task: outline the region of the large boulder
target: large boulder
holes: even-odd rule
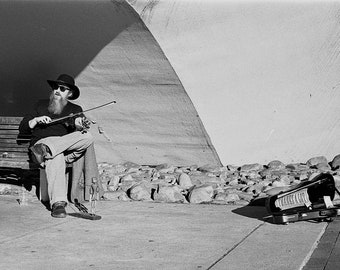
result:
[[[107,190],[112,191],[116,191],[118,189],[120,180],[120,177],[116,175],[114,175],[109,182],[107,188]]]
[[[153,197],[154,201],[171,203],[182,202],[186,201],[185,200],[185,198],[181,193],[181,189],[177,186],[159,186],[153,195]]]
[[[274,160],[270,162],[267,165],[268,168],[274,170],[282,170],[286,168],[284,167],[286,167],[284,163],[278,160]]]
[[[151,186],[144,182],[142,182],[134,185],[129,189],[127,193],[132,200],[139,201],[151,201]]]
[[[340,154],[338,155],[336,155],[333,159],[331,163],[331,168],[334,170],[336,170],[340,168]]]
[[[190,203],[197,203],[195,204],[206,202],[211,202],[213,197],[214,191],[213,187],[210,185],[201,185],[203,186],[193,188],[190,192],[188,196],[188,199]]]
[[[190,177],[187,173],[181,173],[178,179],[178,183],[180,187],[184,189],[188,189],[192,187],[193,185],[193,184]]]
[[[322,156],[318,156],[316,157],[311,158],[305,163],[310,167],[315,166],[321,163],[322,164],[327,164],[328,162],[326,157]]]
[[[263,165],[256,163],[252,164],[245,164],[241,166],[240,171],[244,172],[255,171],[259,171],[263,169]]]

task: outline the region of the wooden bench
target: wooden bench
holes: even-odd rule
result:
[[[23,117],[8,117],[0,116],[0,183],[3,183],[17,185],[23,185],[27,190],[31,190],[33,186],[36,186],[36,191],[38,190],[40,175],[40,171],[38,166],[29,160],[28,149],[31,136],[19,136],[19,125]]]
[[[40,168],[40,167],[29,160],[29,151],[28,149],[31,135],[23,135],[19,134],[19,126],[23,117],[4,117],[0,116],[0,182],[11,183],[18,185],[24,185],[26,189],[30,190],[33,185],[36,186],[36,194],[41,201],[47,201],[49,200],[47,192],[47,182],[45,170]],[[71,196],[70,192],[72,183],[72,164],[68,164],[67,163],[65,173],[67,181],[68,179],[69,197]],[[73,194],[77,194],[76,197],[81,202],[89,193],[86,187],[75,189]],[[11,172],[15,173],[13,178]],[[4,177],[2,174],[4,172]]]
[[[0,170],[5,172],[5,176],[4,178],[0,172],[0,180],[5,179],[6,183],[14,181],[7,181],[14,179],[17,184],[25,184],[29,189],[32,185],[36,185],[40,186],[38,195],[41,200],[48,200],[46,176],[44,169],[39,169],[40,166],[30,161],[28,148],[31,137],[31,135],[25,135],[19,134],[19,126],[23,117],[6,117],[0,116]],[[72,164],[67,164],[65,173],[69,178],[72,167]],[[13,177],[8,177],[8,171],[13,171],[15,176]]]
[[[31,136],[29,135],[19,135],[19,125],[23,117],[0,117],[0,168],[15,168],[27,170],[34,169],[38,169],[38,166],[29,160],[28,149],[29,143]]]
[[[16,117],[0,116],[0,183],[3,179],[6,183],[10,183],[24,185],[29,191],[34,184],[37,188],[37,196],[43,201],[48,201],[47,186],[45,170],[40,169],[38,165],[30,161],[28,147],[31,139],[31,135],[25,135],[19,134],[19,126],[23,117]],[[72,164],[67,164],[65,172],[68,178],[72,169]]]

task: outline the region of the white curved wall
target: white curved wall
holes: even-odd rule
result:
[[[254,162],[265,163],[276,158],[285,162],[304,162],[312,156],[325,155],[329,160],[340,152],[339,106],[340,96],[339,56],[340,50],[340,1],[227,1],[193,0],[189,1],[163,0],[156,1],[138,0],[128,1],[139,14],[160,45],[176,72],[193,102],[214,145],[221,159],[224,164],[240,164]]]

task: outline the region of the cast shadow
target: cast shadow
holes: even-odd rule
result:
[[[266,198],[259,198],[250,202],[248,205],[232,210],[233,213],[250,218],[251,218],[271,223],[270,218],[268,218],[270,215],[265,206],[265,202]]]
[[[124,1],[48,1],[44,0],[30,1],[16,1],[6,0],[0,2],[0,23],[2,27],[0,33],[0,56],[1,60],[0,73],[0,82],[1,86],[0,95],[0,116],[22,116],[31,110],[34,103],[39,99],[49,97],[49,88],[46,79],[56,79],[59,74],[67,73],[75,77],[86,67],[101,50],[127,28],[133,24],[141,21],[137,13]]]

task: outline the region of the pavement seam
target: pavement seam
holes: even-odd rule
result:
[[[301,264],[301,265],[298,270],[303,270],[305,266],[306,266],[308,262],[311,258],[314,252],[317,248],[319,244],[321,239],[325,232],[328,226],[329,225],[325,226],[324,226],[322,230],[319,234],[316,240],[312,246],[310,250]]]
[[[244,237],[230,249],[218,259],[211,265],[205,270],[209,270],[213,268],[213,267],[227,256],[241,244],[250,236],[257,230],[266,223],[264,222],[257,226]]]
[[[327,258],[326,264],[325,265],[323,269],[323,270],[326,269],[329,262],[329,260],[332,256],[333,252],[339,238],[339,232],[333,244],[332,249],[328,257]]]

